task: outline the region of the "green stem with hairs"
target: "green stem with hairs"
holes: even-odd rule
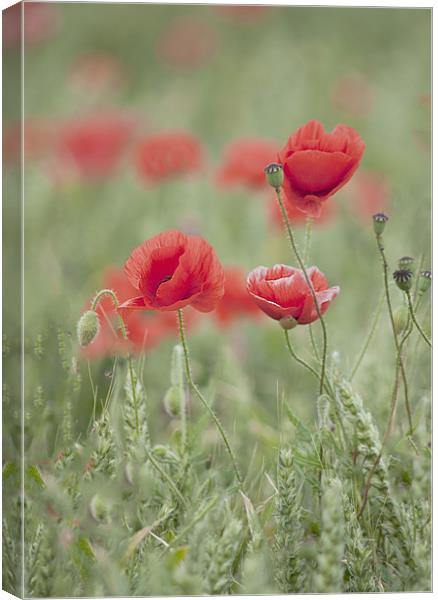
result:
[[[376,239],[377,245],[381,258],[383,272],[385,296],[392,329],[394,342],[396,350],[396,373],[399,367],[400,368],[403,384],[406,410],[408,415],[410,429],[412,432],[412,423],[410,406],[409,401],[408,384],[400,347],[397,335],[389,290],[388,269],[388,265],[384,249],[382,235],[377,233],[376,234]],[[395,411],[396,398],[392,400],[391,406],[394,406]],[[395,393],[397,396],[398,390],[398,386],[396,386]]]
[[[313,285],[308,275],[304,264],[297,247],[289,220],[281,195],[281,191],[279,187],[275,188],[275,189],[280,208],[281,209],[289,240],[291,247],[302,271],[306,282],[311,292],[317,314],[320,321],[323,337],[323,347],[322,354],[319,393],[322,394],[324,389],[324,385],[327,353],[327,332],[325,323],[321,312]]]
[[[201,402],[214,422],[222,438],[232,462],[234,470],[240,489],[243,489],[243,482],[237,463],[236,459],[231,447],[224,429],[218,417],[210,406],[193,380],[191,370],[189,352],[185,334],[182,310],[178,309],[178,316],[179,332],[184,355],[185,366],[187,381],[189,386]]]
[[[410,293],[409,290],[406,294],[408,301],[409,310],[411,318],[418,331],[430,348],[432,345],[430,339],[428,338],[426,334],[423,330],[416,317],[414,308],[412,302],[412,298]]]

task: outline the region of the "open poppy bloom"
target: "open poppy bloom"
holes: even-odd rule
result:
[[[179,309],[189,305],[201,312],[211,312],[224,294],[224,270],[212,247],[202,237],[188,235],[176,230],[170,230],[161,233],[146,241],[132,252],[125,264],[125,272],[131,284],[140,294],[121,304],[120,309],[169,311]]]
[[[284,173],[283,189],[286,201],[294,205],[304,212],[318,216],[321,210],[321,204],[335,193],[349,181],[358,167],[365,148],[365,144],[357,132],[352,128],[345,125],[337,125],[331,133],[325,133],[323,125],[319,122],[314,120],[309,122],[290,136],[285,146],[278,155],[278,162],[282,165]]]
[[[224,295],[218,304],[215,311],[215,315],[220,324],[224,325],[228,324],[234,319],[238,319],[244,316],[256,316],[260,314],[257,307],[251,299],[246,289],[244,273],[237,267],[229,267],[225,269],[225,290]]]
[[[301,270],[296,268],[281,264],[277,264],[270,268],[260,266],[249,273],[247,280],[247,290],[252,298],[262,311],[272,318],[279,321],[286,318],[291,318],[298,324],[309,324],[318,319],[318,315],[312,294]],[[315,267],[311,267],[306,270],[315,292],[321,314],[325,313],[332,301],[339,292],[339,286],[329,287],[325,275]]]
[[[202,164],[202,148],[198,139],[190,134],[183,132],[166,132],[148,136],[140,141],[136,149],[136,165],[139,176],[149,182],[157,182],[198,171]]]
[[[242,185],[252,189],[264,189],[267,185],[264,170],[267,164],[272,163],[277,154],[278,148],[274,143],[261,139],[242,139],[234,142],[227,147],[224,154],[223,164],[219,168],[216,174],[216,181],[219,186],[227,187],[237,185]]]

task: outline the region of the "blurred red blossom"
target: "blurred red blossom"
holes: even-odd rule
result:
[[[278,229],[283,229],[284,225],[283,216],[275,194],[270,193],[268,199],[267,207],[268,213],[268,218],[272,226]],[[286,212],[292,225],[297,226],[304,226],[307,221],[308,215],[299,209],[293,204],[289,203],[285,203]],[[337,208],[335,204],[331,203],[322,203],[320,214],[318,216],[312,217],[313,223],[322,225],[331,221],[335,216]]]
[[[252,189],[259,189],[267,186],[264,170],[266,166],[274,161],[278,152],[278,145],[273,142],[261,139],[256,138],[252,139],[243,139],[237,140],[232,143],[225,149],[222,164],[216,172],[216,181],[218,185],[226,187],[237,185],[242,185]]]
[[[179,17],[173,20],[169,26],[162,33],[156,44],[156,52],[158,57],[164,62],[174,67],[185,69],[202,66],[209,61],[216,51],[218,44],[217,33],[208,23],[201,19],[192,16],[190,17]]]
[[[142,139],[138,144],[135,150],[135,160],[138,173],[141,178],[149,182],[156,183],[164,180],[199,171],[202,165],[203,151],[200,141],[190,133],[182,132],[165,132],[151,135]]]
[[[133,136],[135,124],[135,119],[128,115],[113,113],[95,114],[79,118],[64,125],[61,129],[59,138],[58,155],[59,160],[66,162],[76,169],[79,175],[85,179],[91,180],[105,178],[112,174],[119,164],[123,154]]]
[[[53,2],[19,2],[3,11],[2,27],[3,35],[3,48],[16,47],[21,38],[22,24],[22,13],[21,11],[22,7],[24,11],[23,26],[23,35],[25,43],[31,45],[41,43],[52,36],[56,29],[58,24],[58,14]]]
[[[223,298],[220,300],[215,310],[214,314],[218,321],[222,325],[227,325],[234,320],[239,319],[246,316],[251,317],[258,316],[259,312],[258,308],[249,295],[246,286],[246,281],[244,272],[238,267],[231,266],[225,268],[225,290]]]
[[[172,311],[189,305],[201,312],[210,312],[215,308],[224,293],[224,270],[212,246],[201,237],[188,235],[176,230],[169,230],[161,233],[147,240],[133,251],[125,264],[125,272],[136,293],[134,294],[121,305],[120,309]]]
[[[377,213],[388,213],[390,202],[390,188],[388,180],[382,174],[371,171],[363,171],[358,173],[346,190],[350,198],[348,205],[356,214],[368,224],[371,216]]]
[[[248,24],[259,21],[262,18],[264,18],[271,7],[259,5],[220,5],[218,6],[214,7],[224,15],[229,17],[237,22],[248,23]]]
[[[357,169],[365,149],[365,145],[359,134],[352,128],[345,125],[337,125],[331,133],[326,133],[322,124],[316,120],[312,120],[300,128],[290,136],[285,146],[278,155],[278,161],[283,166],[284,174],[283,189],[286,203],[292,204],[300,210],[315,216],[319,216],[322,203],[335,193],[349,181]]]
[[[373,95],[372,90],[367,80],[361,76],[348,76],[340,79],[336,82],[332,92],[332,101],[335,107],[340,110],[351,115],[359,117],[367,115],[372,108],[373,100]]]
[[[311,291],[301,270],[296,268],[281,264],[277,264],[270,268],[259,266],[249,273],[247,280],[247,289],[254,301],[262,311],[275,320],[292,319],[298,324],[308,324],[318,319],[318,315]],[[324,274],[314,266],[305,270],[315,290],[316,297],[321,314],[325,313],[332,301],[340,291],[338,286],[330,287]]]
[[[100,94],[105,94],[119,90],[123,86],[126,81],[126,73],[121,62],[115,57],[109,54],[98,52],[93,52],[80,55],[76,59],[71,68],[68,76],[69,82],[74,89],[87,95],[93,92]]]
[[[127,330],[128,340],[124,340],[119,328],[118,315],[112,300],[109,296],[104,296],[98,305],[96,311],[99,317],[100,327],[98,334],[91,344],[81,349],[81,353],[84,357],[92,359],[122,353],[127,351],[139,353],[155,347],[164,339],[168,337],[176,337],[178,332],[176,318],[172,313],[145,311],[141,312],[127,311],[120,311]],[[130,283],[122,268],[113,265],[104,272],[102,283],[104,288],[114,290],[120,304],[130,298],[137,292]],[[196,312],[188,308],[185,315],[185,324],[189,328],[196,322]]]

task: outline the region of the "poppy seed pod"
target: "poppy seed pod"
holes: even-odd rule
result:
[[[431,271],[425,270],[427,271],[422,271],[419,276],[418,289],[419,293],[422,294],[428,291],[430,287],[431,283]]]
[[[77,327],[77,335],[79,344],[84,347],[89,345],[94,339],[98,333],[100,326],[99,319],[97,313],[93,310],[87,310],[81,317],[78,322]]]
[[[378,213],[373,215],[373,225],[375,234],[379,236],[382,234],[385,228],[388,217],[383,213]]]
[[[282,165],[277,163],[270,163],[264,170],[268,184],[276,189],[280,188],[283,183],[284,178],[284,174]]]
[[[399,259],[398,263],[399,269],[406,269],[412,271],[410,272],[415,272],[415,259],[409,256],[404,256]]]
[[[399,288],[400,289],[405,292],[409,292],[412,286],[413,280],[413,276],[412,272],[408,269],[399,269],[393,273],[393,278]]]

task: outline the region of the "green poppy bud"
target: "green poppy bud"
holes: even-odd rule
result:
[[[393,278],[399,288],[400,289],[405,292],[409,292],[412,286],[413,282],[413,272],[408,269],[399,269],[393,273]]]
[[[393,316],[394,320],[395,331],[397,335],[398,335],[405,331],[408,323],[409,317],[409,310],[407,305],[402,305],[395,309]]]
[[[287,316],[280,319],[279,322],[280,325],[283,329],[288,330],[295,328],[298,322],[291,316]]]
[[[416,268],[415,259],[409,256],[404,256],[399,259],[398,263],[399,269],[403,270],[404,269],[411,270],[409,271],[415,272],[415,266]]]
[[[275,163],[270,163],[264,170],[268,184],[276,189],[280,188],[283,183],[284,177],[283,168],[281,164]]]
[[[376,235],[380,236],[383,232],[385,228],[388,217],[383,213],[378,213],[374,215],[373,216],[373,225]]]
[[[425,270],[427,271],[422,271],[419,276],[418,286],[418,290],[420,294],[422,294],[428,291],[430,287],[431,283],[431,271]]]
[[[100,324],[98,316],[96,312],[92,310],[87,310],[81,317],[78,322],[77,327],[77,334],[78,340],[80,345],[84,347],[89,345],[94,339],[99,332]]]
[[[109,522],[110,518],[110,508],[106,502],[96,493],[91,500],[89,504],[89,510],[90,514],[95,521],[100,522]]]
[[[182,391],[179,387],[175,385],[171,385],[165,394],[163,402],[166,413],[171,417],[178,417],[180,413],[181,409],[181,395]]]

